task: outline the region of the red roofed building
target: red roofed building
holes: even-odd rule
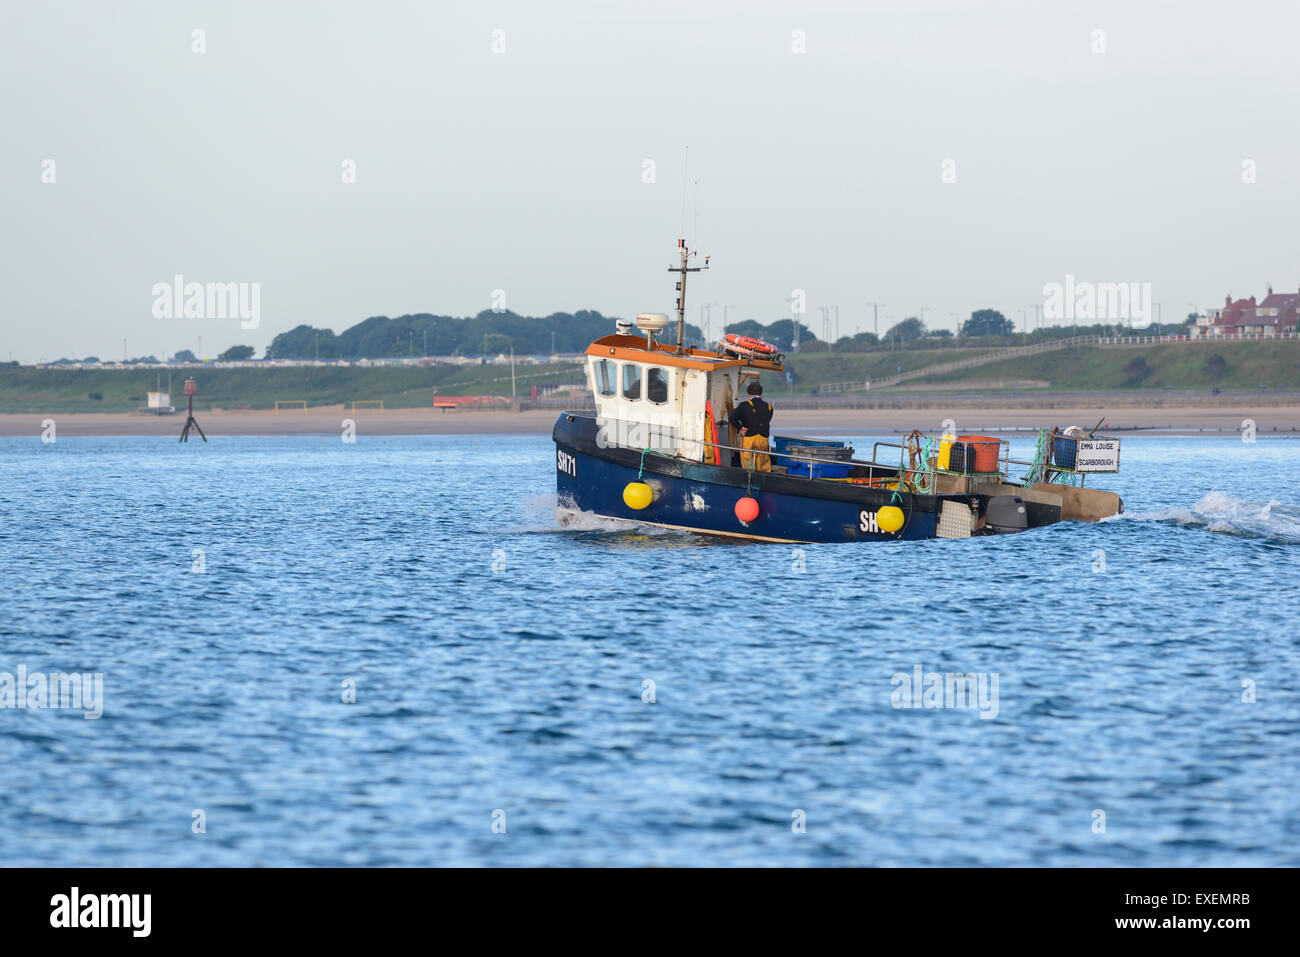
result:
[[[1270,284],[1265,300],[1257,302],[1255,297],[1233,301],[1230,296],[1225,297],[1225,305],[1219,309],[1209,310],[1206,315],[1198,317],[1191,331],[1194,337],[1230,337],[1237,336],[1270,337],[1288,334],[1295,335],[1300,327],[1300,292],[1280,294],[1274,293]]]

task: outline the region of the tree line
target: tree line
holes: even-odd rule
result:
[[[583,352],[592,341],[614,331],[615,319],[592,310],[536,317],[486,310],[470,318],[424,314],[370,317],[336,334],[332,329],[303,324],[276,336],[264,352],[267,359],[311,360],[443,356],[488,357],[514,352],[517,356]],[[866,331],[827,342],[820,339],[809,325],[786,318],[765,324],[752,318],[729,324],[723,332],[763,339],[787,354],[795,352],[796,329],[799,343],[797,352],[864,352],[890,346],[941,347],[959,340],[983,340],[990,345],[1021,338],[1012,321],[995,309],[979,309],[962,322],[956,337],[947,329],[929,330],[919,317],[907,317],[879,335]],[[1115,325],[1095,324],[1091,326],[1053,327],[1029,334],[1029,341],[1073,335],[1098,335],[1116,332]],[[251,345],[234,345],[217,357],[222,360],[251,360],[256,352]],[[688,322],[685,333],[687,344],[708,346],[699,327]],[[1184,324],[1151,325],[1143,334],[1162,335],[1185,330]],[[172,361],[198,361],[192,350],[180,350]],[[674,341],[674,330],[671,324],[661,340]],[[151,355],[130,362],[158,362]]]
[[[594,339],[615,332],[615,319],[592,310],[535,317],[487,310],[469,318],[417,314],[392,318],[384,316],[371,317],[339,333],[304,324],[275,337],[267,349],[265,358],[310,359],[340,359],[461,355],[479,357],[506,354],[513,350],[516,355],[544,355],[583,352]],[[697,326],[687,323],[686,338],[697,342],[703,337]],[[662,337],[665,342],[676,334],[672,326]]]
[[[1074,336],[1123,334],[1125,330],[1115,323],[1098,323],[1087,326],[1055,326],[1040,328],[1031,333],[1017,332],[1013,321],[996,309],[979,309],[961,322],[956,336],[950,329],[929,329],[919,317],[908,317],[888,328],[881,336],[868,331],[841,337],[832,343],[819,339],[810,327],[800,321],[797,326],[799,338],[798,352],[865,352],[885,347],[906,345],[910,348],[955,345],[959,341],[972,340],[972,344],[993,345],[1060,339]],[[784,353],[793,352],[796,326],[792,319],[784,319],[765,325],[751,319],[728,325],[724,331],[769,341]],[[1153,324],[1142,328],[1141,335],[1159,336],[1186,333],[1187,326],[1195,322],[1195,313],[1181,323]]]

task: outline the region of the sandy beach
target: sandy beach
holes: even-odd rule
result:
[[[1151,408],[1100,406],[989,408],[927,402],[912,408],[868,409],[777,409],[776,426],[781,430],[885,433],[938,428],[944,419],[953,419],[962,431],[1028,430],[1048,425],[1091,427],[1103,419],[1107,428],[1118,431],[1144,430],[1190,434],[1237,433],[1245,419],[1253,420],[1258,433],[1294,433],[1300,430],[1300,406],[1160,407]],[[358,435],[483,434],[549,434],[558,413],[553,410],[440,412],[428,408],[354,411],[338,405],[299,411],[219,410],[196,413],[196,418],[208,437],[331,434],[340,432],[345,419],[354,420]],[[26,414],[0,414],[0,436],[40,436],[45,420],[53,419],[59,437],[98,436],[180,436],[185,414],[162,417],[130,413]]]

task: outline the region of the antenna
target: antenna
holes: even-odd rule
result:
[[[698,177],[693,182],[692,197],[695,202],[692,212],[692,228],[696,235],[697,244],[699,239],[699,182]]]
[[[683,184],[682,191],[682,201],[681,224],[679,233],[679,237],[684,237],[684,231],[686,204],[686,199],[688,176],[689,146],[686,146],[684,152]]]
[[[677,284],[677,306],[678,322],[676,351],[679,355],[684,351],[683,346],[685,318],[685,298],[687,273],[701,271],[708,268],[709,256],[705,256],[705,264],[701,267],[688,267],[689,257],[697,253],[687,247],[684,236],[689,149],[687,146],[684,161],[682,196],[682,208],[681,229],[677,246],[680,254],[680,265],[667,267],[669,271],[680,273],[680,278]]]

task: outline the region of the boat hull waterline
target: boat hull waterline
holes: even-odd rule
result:
[[[696,462],[624,448],[601,447],[596,440],[597,428],[595,416],[567,412],[559,417],[552,435],[556,444],[557,503],[563,512],[587,512],[603,517],[706,534],[773,542],[806,543],[865,541],[923,540],[938,537],[938,518],[944,500],[979,509],[975,496],[918,494],[844,483],[834,483]],[[638,510],[626,505],[622,491],[632,482],[643,482],[655,492],[650,507]],[[905,520],[898,532],[882,532],[875,517],[879,509],[891,505],[901,508]],[[758,501],[759,515],[752,522],[742,522],[735,513],[736,502],[746,495]]]

